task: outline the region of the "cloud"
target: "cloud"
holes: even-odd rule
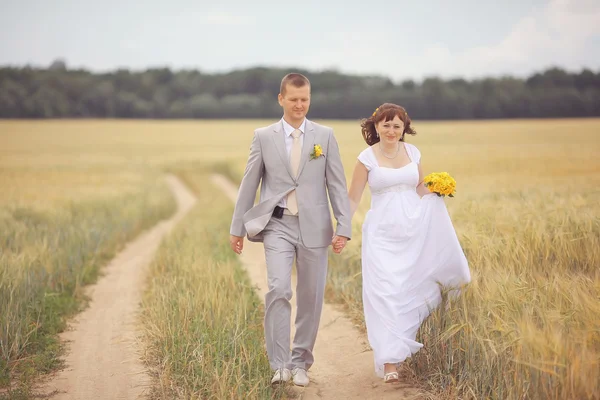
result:
[[[538,12],[520,20],[503,40],[493,45],[476,47],[454,54],[445,47],[440,45],[425,49],[420,56],[426,64],[437,69],[440,65],[445,66],[445,72],[437,75],[476,77],[501,74],[522,75],[553,65],[560,65],[566,68],[573,69],[592,64],[600,65],[600,51],[591,51],[591,39],[600,38],[600,3],[594,1],[552,0]]]
[[[254,22],[253,18],[248,16],[234,15],[226,13],[211,13],[203,15],[200,19],[201,23],[213,25],[226,26],[235,26],[246,25],[250,24]]]

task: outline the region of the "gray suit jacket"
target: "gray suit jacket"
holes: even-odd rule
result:
[[[269,221],[276,205],[292,190],[296,188],[297,194],[299,224],[304,245],[310,248],[329,246],[333,235],[333,229],[328,199],[328,193],[336,222],[336,234],[351,238],[350,206],[347,191],[346,179],[340,157],[338,145],[331,128],[306,120],[301,159],[297,178],[293,177],[285,144],[284,130],[281,121],[266,127],[255,130],[245,171],[240,187],[230,229],[231,234],[237,236],[247,236],[250,241],[263,242],[261,233]],[[309,159],[315,145],[321,145],[324,155],[316,159]],[[260,182],[261,184],[260,198],[258,204],[254,205],[255,197]],[[264,197],[265,187],[269,187],[269,193],[278,193],[270,198]]]

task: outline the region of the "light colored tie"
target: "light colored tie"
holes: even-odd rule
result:
[[[302,132],[298,128],[292,132],[293,142],[290,157],[290,164],[293,176],[297,177],[299,165],[300,164],[301,152],[300,136]],[[296,190],[294,190],[288,194],[287,199],[287,208],[290,213],[294,215],[298,214],[298,208],[296,194]]]

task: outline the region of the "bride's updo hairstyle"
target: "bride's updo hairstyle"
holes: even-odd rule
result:
[[[370,117],[361,120],[361,129],[362,135],[366,143],[370,146],[381,141],[376,131],[375,125],[383,120],[388,121],[393,120],[397,116],[404,122],[404,130],[400,138],[400,141],[404,141],[404,135],[407,134],[416,135],[416,131],[411,126],[411,120],[404,108],[392,103],[385,103],[376,108]]]

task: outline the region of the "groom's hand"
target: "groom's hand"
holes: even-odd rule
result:
[[[243,249],[244,242],[244,238],[238,236],[230,235],[230,245],[233,251],[238,254],[241,254]]]
[[[339,254],[340,254],[346,245],[348,238],[343,236],[334,235],[332,239],[332,245],[334,253]]]

